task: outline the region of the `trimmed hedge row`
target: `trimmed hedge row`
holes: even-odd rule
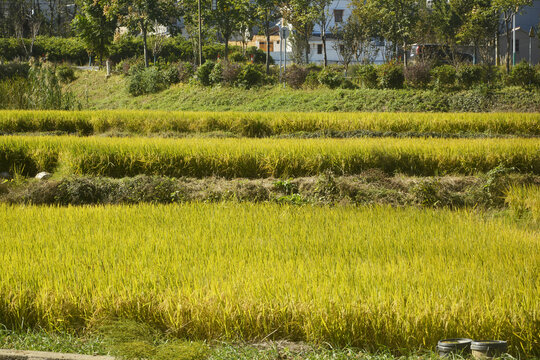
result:
[[[38,36],[35,41],[32,53],[34,57],[46,58],[50,61],[59,62],[63,61],[81,65],[88,64],[89,56],[82,41],[77,38],[66,38]],[[157,57],[166,62],[188,61],[194,62],[193,45],[182,36],[165,38],[162,47]],[[134,57],[141,57],[143,53],[143,41],[141,37],[123,36],[115,40],[109,50],[109,58],[115,63]],[[11,61],[17,59],[25,59],[27,55],[18,38],[0,38],[0,59]],[[248,61],[253,54],[255,63],[265,63],[265,52],[254,47],[248,48],[244,56],[240,47],[231,45],[229,57],[235,61]],[[224,44],[205,44],[203,48],[203,59],[216,60],[219,56],[224,57]],[[24,39],[26,49],[30,49],[31,39]]]

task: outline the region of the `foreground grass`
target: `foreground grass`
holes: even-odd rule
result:
[[[0,133],[7,134],[41,132],[53,132],[76,133],[82,135],[113,134],[152,135],[165,136],[219,132],[236,136],[259,137],[294,135],[314,136],[318,133],[322,136],[350,136],[361,135],[386,136],[393,134],[439,136],[500,136],[505,135],[540,136],[540,113],[501,113],[483,114],[465,113],[460,114],[432,113],[311,113],[211,112],[179,112],[119,110],[117,111],[0,111]]]
[[[67,86],[68,90],[73,91],[83,108],[92,110],[107,109],[140,109],[196,111],[294,111],[317,112],[350,111],[455,112],[495,112],[499,111],[540,112],[540,92],[527,92],[520,88],[507,88],[487,93],[475,90],[448,93],[443,91],[389,90],[373,90],[369,89],[351,90],[333,90],[325,88],[296,90],[277,86],[248,89],[224,87],[207,88],[194,85],[175,85],[168,89],[159,93],[136,97],[131,96],[127,90],[127,78],[121,75],[114,75],[107,80],[104,72],[77,72],[78,80]]]
[[[5,136],[0,138],[0,171],[17,172],[34,176],[37,171],[45,170],[51,172],[58,170],[64,174],[119,177],[132,176],[140,174],[153,175],[201,177],[216,176],[231,178],[241,177],[248,178],[313,176],[329,171],[339,175],[354,175],[373,168],[379,169],[389,174],[396,173],[426,176],[448,174],[473,174],[486,172],[502,164],[518,172],[540,174],[540,156],[538,139],[382,139],[205,139],[92,138],[60,137]]]
[[[487,221],[468,211],[397,209],[382,207],[362,208],[292,207],[267,204],[195,204],[182,205],[67,208],[22,207],[0,206],[0,261],[3,265],[0,283],[0,322],[11,328],[22,326],[61,329],[84,328],[97,321],[115,317],[135,319],[168,331],[169,335],[196,340],[240,340],[285,339],[338,346],[353,346],[368,350],[387,348],[406,352],[424,348],[432,349],[439,338],[458,337],[509,339],[512,354],[538,355],[539,341],[537,327],[539,310],[538,257],[540,246],[537,232],[516,225],[502,218]]]
[[[160,346],[175,345],[182,345],[182,351],[168,352],[164,358],[162,353],[149,358],[153,360],[273,360],[289,359],[294,360],[326,360],[355,359],[375,360],[414,359],[437,359],[433,352],[429,351],[415,352],[403,357],[396,357],[389,352],[367,353],[357,349],[320,347],[302,343],[294,343],[285,341],[254,343],[256,344],[217,342],[213,342],[206,346],[207,351],[198,353],[190,350],[191,348],[200,349],[202,343],[174,340],[165,338],[160,342]],[[43,330],[11,331],[7,330],[0,330],[0,349],[26,350],[94,355],[107,355],[115,352],[114,345],[105,337],[98,332],[93,332],[75,335],[67,332],[51,332]],[[131,357],[125,354],[121,357],[128,360],[136,359],[137,356]]]

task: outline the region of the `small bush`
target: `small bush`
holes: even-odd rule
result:
[[[241,67],[239,64],[235,63],[228,62],[224,62],[223,65],[222,75],[223,81],[226,84],[231,86],[237,83],[239,72],[240,74]]]
[[[229,61],[241,63],[246,61],[247,60],[245,56],[240,52],[234,52],[230,54],[229,55]]]
[[[179,83],[180,80],[179,75],[179,71],[177,67],[175,66],[169,66],[163,70],[163,75],[166,82],[170,84],[175,84]]]
[[[509,75],[508,80],[509,85],[520,86],[524,88],[529,88],[538,85],[536,77],[536,73],[534,68],[529,65],[526,61],[522,61],[517,65],[513,67]]]
[[[179,62],[177,67],[178,71],[179,81],[183,83],[187,83],[193,76],[195,72],[194,67],[191,62]]]
[[[216,64],[212,61],[206,61],[203,65],[199,66],[197,70],[197,78],[200,83],[204,86],[210,86],[211,84],[210,75],[215,65]]]
[[[463,65],[458,68],[457,72],[457,76],[459,85],[467,89],[469,89],[478,84],[482,82],[483,75],[483,71],[481,66],[475,65]]]
[[[426,88],[430,82],[430,77],[431,65],[426,62],[418,62],[408,66],[404,72],[405,79],[408,86],[413,88],[422,89]]]
[[[295,64],[294,64],[287,68],[285,75],[285,79],[288,86],[292,88],[296,89],[301,88],[305,81],[308,71],[304,68]]]
[[[14,62],[12,63],[0,64],[0,81],[7,79],[10,79],[19,77],[23,78],[27,78],[29,73],[30,67],[28,63],[18,63]]]
[[[433,81],[436,88],[445,88],[454,87],[456,80],[456,70],[454,66],[448,65],[441,65],[443,66],[436,67],[431,70],[431,77]]]
[[[264,74],[258,66],[254,64],[248,64],[243,66],[241,70],[238,75],[238,84],[246,88],[250,88],[257,85],[261,83],[264,78]]]
[[[403,88],[404,81],[404,77],[403,68],[401,65],[390,63],[382,65],[378,68],[378,73],[379,83],[380,87],[384,89],[399,89]]]
[[[378,84],[378,77],[376,69],[373,65],[362,65],[357,68],[355,73],[362,87],[366,88],[373,89],[377,88]]]
[[[150,67],[139,71],[130,76],[128,84],[128,89],[131,95],[136,96],[152,93],[156,93],[163,90],[168,87],[169,83],[163,73],[156,67]]]
[[[217,62],[214,66],[209,76],[209,78],[210,84],[214,85],[221,84],[223,81],[223,66],[221,62]]]
[[[343,80],[343,75],[337,71],[329,67],[325,67],[318,75],[318,79],[321,84],[326,86],[330,88],[330,89],[334,89],[338,87],[342,84]]]
[[[61,65],[56,68],[56,74],[60,82],[66,84],[73,82],[76,78],[75,73],[72,67],[67,65]]]
[[[309,71],[305,78],[304,85],[305,86],[313,89],[318,87],[321,85],[318,79],[318,72],[316,71]]]

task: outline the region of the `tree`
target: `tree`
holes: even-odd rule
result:
[[[284,17],[287,23],[291,24],[293,28],[293,32],[291,37],[291,41],[296,49],[293,53],[295,52],[298,54],[304,51],[305,59],[305,63],[309,63],[309,41],[313,32],[315,21],[317,17],[317,13],[314,4],[314,0],[288,0],[284,5],[282,9]],[[297,60],[301,60],[300,56]]]
[[[475,56],[475,60],[479,52],[480,49],[487,49],[497,31],[499,19],[498,12],[494,11],[490,0],[475,0],[469,2],[470,10],[464,13],[462,21],[463,23],[457,35],[457,38],[459,42],[471,44],[474,46]],[[483,54],[484,61],[489,60],[489,51]]]
[[[43,14],[38,10],[37,3],[33,0],[22,0],[17,3],[13,9],[14,17],[14,23],[13,23],[15,35],[18,39],[27,57],[32,56],[34,43],[43,22],[44,18]],[[31,39],[29,47],[27,47],[25,40],[25,28],[28,28]]]
[[[520,12],[523,7],[532,5],[532,0],[493,0],[492,8],[501,15],[502,21],[506,35],[506,70],[508,74],[510,71],[511,43],[512,43],[512,20],[515,15]]]
[[[188,34],[188,38],[192,46],[193,52],[193,58],[195,63],[198,58],[199,44],[198,29],[199,31],[198,10],[198,0],[179,0],[179,6],[183,15],[184,28]],[[210,19],[211,13],[211,5],[209,0],[201,0],[201,42],[208,41],[212,35],[210,25],[206,19]]]
[[[256,17],[257,23],[262,31],[266,38],[266,69],[267,75],[270,71],[270,39],[271,33],[277,21],[281,18],[281,14],[279,10],[278,3],[276,0],[256,0],[255,3]]]
[[[330,6],[333,2],[333,0],[313,0],[314,9],[315,13],[315,23],[319,26],[320,30],[322,44],[323,54],[323,64],[325,68],[328,62],[327,55],[326,38],[326,34],[331,21],[332,17]]]
[[[247,13],[246,9],[249,4],[249,0],[214,0],[217,8],[211,13],[210,18],[212,23],[220,33],[225,43],[225,52],[224,57],[228,61],[229,43],[232,34],[240,30],[243,15]]]
[[[353,6],[352,13],[347,22],[346,27],[350,28],[349,31],[354,34],[356,49],[356,60],[365,63],[371,63],[373,59],[377,54],[378,50],[374,44],[374,40],[383,40],[378,11],[374,2],[368,2],[361,0],[353,0],[352,4]]]
[[[148,33],[153,30],[156,23],[164,25],[170,25],[172,20],[177,18],[179,14],[179,8],[178,3],[174,0],[109,0],[111,5],[108,9],[109,14],[118,14],[120,23],[126,26],[133,31],[140,31],[143,37],[143,46],[145,67],[148,67],[148,46],[147,41]]]
[[[340,26],[335,25],[332,29],[332,33],[335,39],[334,46],[333,44],[334,49],[337,53],[340,59],[343,63],[347,72],[350,63],[354,58],[355,54],[359,51],[359,45],[358,38],[356,35],[356,20],[351,15],[345,24],[346,25]]]
[[[414,29],[418,19],[418,10],[419,6],[418,1],[414,0],[354,0],[353,3],[356,7],[364,9],[363,16],[368,16],[369,19],[376,19],[379,25],[378,30],[381,37],[390,41],[393,45],[394,57],[397,58],[399,53],[398,49],[400,45],[405,49],[407,44],[413,36]],[[369,13],[364,10],[369,9]]]
[[[97,55],[101,64],[104,57],[108,54],[108,50],[113,40],[117,24],[117,20],[115,15],[107,16],[105,12],[106,0],[78,0],[79,11],[72,23],[72,25],[78,36],[84,43],[89,54],[93,53]]]

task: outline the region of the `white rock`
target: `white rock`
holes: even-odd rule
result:
[[[45,180],[50,178],[51,176],[51,174],[47,172],[42,172],[38,173],[35,177],[36,179],[41,180]]]

